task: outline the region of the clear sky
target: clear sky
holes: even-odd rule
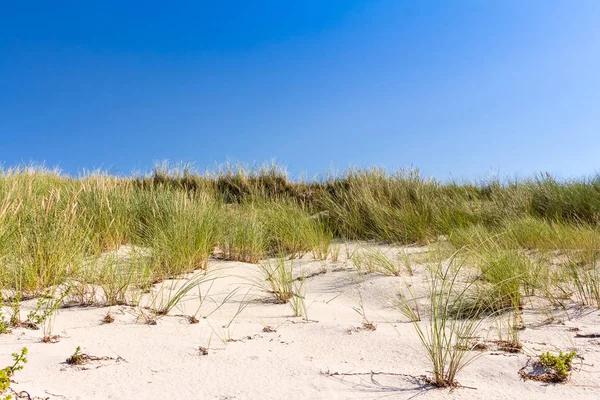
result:
[[[69,173],[98,168],[125,174],[138,170],[149,170],[157,160],[193,162],[200,170],[228,160],[250,163],[276,159],[294,175],[306,175],[354,166],[418,167],[424,174],[441,178],[483,178],[491,176],[528,176],[545,170],[563,177],[590,175],[600,171],[600,0],[431,1],[421,0],[186,1],[58,1],[50,2],[5,2],[0,13],[0,162],[5,166],[34,162],[60,167]]]

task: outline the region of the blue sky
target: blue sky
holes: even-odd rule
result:
[[[594,0],[406,1],[307,0],[303,1],[199,1],[181,2],[127,1],[6,3],[0,15],[0,161],[5,167],[32,162],[61,167],[67,173],[99,168],[121,174],[150,169],[157,160],[193,162],[200,170],[228,160],[252,163],[276,159],[294,175],[309,175],[350,166],[417,167],[426,175],[441,178],[472,178],[528,176],[545,170],[563,177],[590,175],[600,171],[600,2]]]

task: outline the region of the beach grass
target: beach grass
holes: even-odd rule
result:
[[[198,173],[189,166],[157,165],[152,173],[126,177],[99,172],[89,173],[76,178],[43,167],[21,167],[2,170],[0,177],[0,287],[33,296],[69,280],[101,286],[107,303],[123,302],[125,287],[140,287],[207,267],[210,257],[258,264],[260,260],[284,254],[290,259],[310,254],[321,261],[338,254],[340,249],[329,251],[332,241],[362,240],[397,245],[426,245],[445,237],[453,248],[472,248],[473,265],[480,269],[480,282],[486,282],[502,291],[502,299],[511,292],[517,303],[521,290],[538,290],[548,293],[570,289],[582,302],[594,304],[600,215],[600,178],[560,181],[547,176],[508,182],[444,182],[422,177],[416,169],[389,173],[382,169],[354,169],[322,179],[303,181],[290,179],[284,169],[272,163],[254,168],[228,164],[213,171]],[[399,262],[374,254],[358,254],[354,256],[356,263],[389,275],[402,274]],[[116,272],[105,252],[114,252],[126,245],[139,255],[135,265]],[[543,253],[547,261],[559,252],[568,255],[570,262],[552,270],[540,267]]]

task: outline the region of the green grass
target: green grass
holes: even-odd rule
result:
[[[359,273],[380,273],[385,275],[398,276],[402,274],[402,268],[400,263],[396,261],[390,260],[382,250],[375,248],[371,249],[366,249],[362,251],[357,251],[352,258],[353,264]]]
[[[222,221],[220,207],[210,199],[202,197],[192,197],[184,193],[168,193],[162,193],[160,198],[154,198],[150,207],[153,216],[144,221],[144,225],[140,229],[139,243],[145,247],[151,249],[150,263],[156,281],[176,276],[199,269],[205,269],[210,255],[217,243],[220,226]]]
[[[223,259],[253,263],[257,264],[265,252],[267,247],[267,239],[265,221],[262,217],[263,210],[251,204],[244,207],[227,208],[225,212],[224,218],[226,222],[222,225],[218,243],[218,247],[222,252]]]
[[[469,318],[455,318],[455,314],[463,314],[461,308],[465,306],[471,308],[471,303],[464,304],[465,295],[471,287],[469,283],[465,285],[459,278],[464,265],[455,253],[448,262],[433,266],[430,270],[429,307],[426,320],[422,320],[420,311],[414,293],[400,293],[400,300],[397,306],[400,312],[406,316],[412,323],[433,369],[433,378],[429,379],[430,383],[438,387],[457,387],[456,375],[476,357],[470,351],[472,347],[471,340],[477,336],[483,319]]]
[[[550,298],[569,296],[582,304],[597,305],[596,255],[600,246],[599,178],[560,182],[547,177],[502,183],[493,181],[476,184],[468,182],[442,182],[422,177],[416,169],[389,173],[381,169],[352,170],[326,179],[304,182],[290,179],[284,169],[272,163],[254,168],[226,165],[212,172],[197,173],[189,165],[173,166],[161,164],[151,174],[128,177],[118,177],[98,172],[74,178],[43,168],[23,167],[0,171],[0,288],[21,292],[27,297],[42,294],[45,289],[70,282],[74,294],[83,300],[86,290],[100,290],[107,304],[117,304],[127,300],[125,293],[133,287],[141,289],[150,284],[206,267],[211,256],[252,263],[281,254],[293,259],[309,254],[318,259],[338,258],[339,248],[331,247],[332,241],[365,240],[403,245],[435,243],[443,234],[455,249],[465,247],[477,249],[471,259],[480,270],[479,287],[495,286],[502,296],[492,296],[519,303],[523,294],[540,293]],[[115,251],[126,244],[143,256],[134,264],[118,267],[102,254]],[[372,255],[363,258],[365,268],[391,275],[401,274],[400,263]],[[557,251],[568,254],[571,263],[550,267],[550,260]]]
[[[275,259],[265,260],[260,265],[264,280],[262,286],[266,291],[270,292],[278,303],[286,303],[294,297],[294,287],[293,264],[293,260],[288,261],[281,255]]]

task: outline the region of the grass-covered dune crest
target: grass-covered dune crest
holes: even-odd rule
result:
[[[539,250],[572,249],[588,253],[596,251],[599,237],[597,229],[600,218],[600,178],[560,182],[547,175],[521,181],[473,183],[440,182],[420,175],[416,169],[390,173],[378,168],[350,170],[327,178],[310,181],[292,181],[282,167],[272,163],[255,168],[227,165],[200,174],[187,166],[171,167],[167,164],[157,165],[152,173],[121,177],[99,172],[85,174],[77,178],[62,174],[56,169],[21,167],[3,170],[0,175],[0,285],[4,288],[36,293],[69,279],[101,281],[98,271],[89,268],[91,260],[108,250],[127,244],[151,251],[149,257],[140,258],[135,275],[153,282],[204,267],[211,256],[256,263],[266,256],[283,253],[294,256],[309,252],[325,257],[332,239],[369,240],[402,244],[427,244],[445,236],[456,247],[481,244],[493,237],[496,245],[506,249],[534,249]]]

